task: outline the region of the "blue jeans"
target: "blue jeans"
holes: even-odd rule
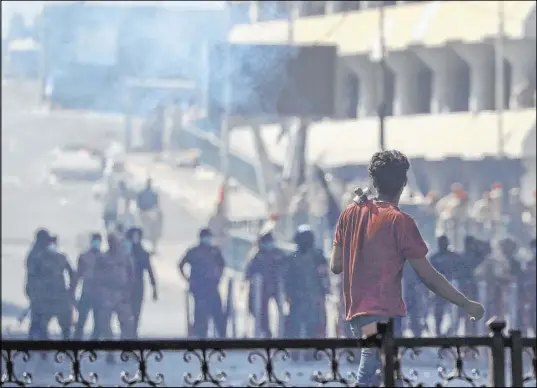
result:
[[[361,348],[361,354],[357,377],[357,387],[365,387],[380,386],[380,373],[376,373],[381,370],[381,361],[378,349],[372,348]],[[362,338],[362,329],[366,326],[376,322],[386,321],[390,318],[374,315],[367,315],[353,318],[349,323],[353,334],[356,338]],[[401,330],[401,317],[394,317],[394,335],[399,337]]]

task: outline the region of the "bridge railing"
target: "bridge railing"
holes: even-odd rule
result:
[[[382,362],[380,376],[384,386],[395,386],[402,381],[407,386],[437,386],[458,383],[499,387],[528,385],[535,381],[536,355],[536,338],[522,338],[520,331],[511,331],[507,336],[503,334],[505,323],[496,321],[489,323],[490,335],[482,337],[400,338],[393,335],[393,322],[378,323],[376,334],[364,339],[317,339],[177,340],[125,341],[31,341],[6,340],[1,342],[2,354],[2,386],[57,385],[108,386],[112,385],[173,386],[300,386],[323,385],[355,386],[356,376],[351,369],[357,369],[356,360],[359,355],[359,348],[378,348]],[[437,371],[435,376],[418,375],[416,371],[419,367],[412,362],[423,354],[427,366]],[[295,362],[296,352],[309,352],[308,363]],[[446,358],[452,358],[452,368],[445,366]],[[43,358],[52,351],[53,357]],[[429,348],[437,348],[437,352],[430,352]],[[488,377],[488,382],[478,381]],[[156,371],[157,366],[164,372]],[[119,361],[115,358],[119,353]]]

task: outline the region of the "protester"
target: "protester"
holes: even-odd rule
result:
[[[479,238],[490,238],[492,231],[492,213],[490,192],[487,191],[483,193],[482,198],[476,201],[472,206],[470,211],[470,215],[473,223],[473,234]]]
[[[293,229],[296,230],[298,226],[307,224],[309,222],[310,204],[308,200],[308,189],[306,185],[302,185],[297,189],[297,193],[292,198],[289,205],[289,212],[292,221]]]
[[[504,212],[507,219],[509,231],[512,235],[517,237],[518,241],[526,243],[531,239],[531,235],[535,229],[529,228],[523,219],[524,213],[528,212],[528,208],[522,201],[520,190],[519,188],[514,188],[508,191],[508,202]]]
[[[248,309],[253,316],[257,319],[256,324],[259,328],[262,336],[265,338],[271,338],[272,334],[270,330],[269,319],[269,312],[268,308],[271,297],[278,303],[282,302],[279,298],[279,293],[283,291],[283,285],[281,277],[281,270],[285,254],[275,246],[275,242],[271,232],[261,236],[258,240],[258,246],[251,257],[247,262],[245,273],[245,278],[249,283]],[[259,288],[256,288],[255,278],[260,280]],[[255,302],[256,298],[260,302],[258,307]],[[260,291],[260,295],[256,294]]]
[[[73,281],[73,288],[75,291],[79,282],[83,280],[81,295],[77,303],[78,317],[75,328],[74,339],[81,340],[83,336],[83,330],[89,313],[93,312],[93,332],[91,338],[95,340],[99,338],[98,326],[97,325],[98,320],[95,316],[99,309],[95,307],[98,302],[95,295],[96,289],[94,275],[94,265],[101,258],[102,252],[101,250],[102,238],[99,233],[93,233],[90,238],[90,248],[79,256],[76,275]]]
[[[117,181],[112,177],[107,180],[104,194],[103,203],[103,219],[104,225],[106,230],[111,230],[114,226],[117,220],[119,212],[119,207],[121,196],[121,190]]]
[[[152,297],[154,301],[158,300],[157,284],[150,260],[150,254],[142,247],[142,240],[143,234],[141,228],[131,228],[126,232],[126,237],[132,244],[132,254],[134,261],[134,280],[132,298],[132,304],[134,319],[134,328],[136,336],[138,335],[138,331],[141,311],[144,295],[144,275],[147,271],[152,288]]]
[[[141,223],[147,235],[151,242],[153,254],[157,252],[157,248],[158,240],[160,239],[162,230],[162,213],[159,204],[159,196],[153,187],[152,181],[149,177],[146,182],[146,186],[137,196],[136,202]]]
[[[219,196],[215,210],[211,216],[208,222],[208,226],[213,236],[213,244],[218,247],[225,253],[228,248],[229,236],[229,232],[231,224],[226,211],[225,200],[224,185],[220,186]]]
[[[430,263],[426,257],[428,250],[413,219],[398,209],[399,198],[407,182],[407,175],[410,165],[406,156],[397,151],[382,151],[373,155],[369,167],[369,175],[378,193],[378,197],[372,200],[359,197],[341,213],[336,230],[331,260],[331,269],[335,274],[343,273],[343,287],[346,318],[350,323],[356,338],[368,333],[370,324],[395,317],[396,335],[399,334],[399,318],[406,313],[402,295],[402,275],[405,258],[410,263],[417,275],[431,291],[465,310],[467,314],[476,319],[482,319],[485,310],[479,303],[469,300],[452,286]],[[357,384],[359,386],[373,386],[379,383],[376,372],[380,365],[380,360],[377,349],[362,349]]]
[[[226,321],[222,306],[222,302],[218,287],[222,277],[225,264],[222,254],[219,248],[213,245],[213,237],[210,229],[202,229],[199,234],[199,244],[187,251],[185,255],[180,261],[178,267],[180,274],[189,284],[189,288],[194,300],[194,320],[193,325],[194,335],[198,338],[207,338],[209,319],[212,318],[218,337],[225,337],[226,333]],[[188,277],[184,271],[187,264],[190,266],[190,273]]]

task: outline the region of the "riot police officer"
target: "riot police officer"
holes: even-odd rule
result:
[[[155,302],[158,298],[157,287],[156,280],[150,259],[150,254],[144,248],[142,245],[142,240],[143,234],[141,228],[131,228],[126,232],[126,237],[132,245],[132,254],[134,269],[134,280],[132,298],[132,304],[134,319],[135,331],[137,336],[138,332],[141,310],[144,297],[144,275],[147,271],[152,288],[152,297]]]
[[[46,250],[41,252],[40,256],[31,262],[29,268],[29,272],[32,276],[33,280],[29,285],[28,291],[32,302],[32,321],[37,322],[37,327],[32,334],[39,339],[48,339],[48,326],[51,319],[56,317],[60,326],[64,340],[70,339],[72,314],[73,290],[73,271],[66,256],[57,250],[57,237],[50,236]],[[65,278],[66,273],[69,280],[69,286],[66,285]]]
[[[88,316],[91,311],[93,312],[94,330],[93,329],[92,339],[97,339],[99,336],[97,328],[97,320],[95,316],[98,309],[93,308],[96,302],[95,291],[94,266],[97,260],[101,257],[102,253],[101,248],[102,238],[99,233],[93,233],[90,238],[90,248],[79,256],[76,276],[74,282],[74,289],[76,289],[78,282],[83,281],[82,292],[77,304],[78,317],[75,329],[74,338],[78,340],[82,339],[84,326]]]
[[[132,309],[132,294],[134,274],[131,257],[121,245],[118,237],[113,233],[108,236],[109,250],[97,259],[94,266],[94,275],[96,290],[96,297],[99,302],[95,307],[97,308],[97,329],[101,337],[105,339],[111,339],[113,335],[111,327],[111,318],[114,312],[117,314],[121,332],[121,339],[132,339],[135,335],[134,319]]]
[[[217,333],[220,337],[224,337],[226,333],[226,321],[222,306],[222,301],[219,293],[218,286],[222,277],[225,263],[220,249],[213,244],[213,236],[210,230],[206,228],[200,231],[199,236],[199,244],[193,248],[189,249],[179,263],[178,268],[180,273],[186,280],[189,284],[189,288],[194,300],[194,324],[193,322],[194,335],[198,338],[206,338],[208,333],[208,328],[209,318],[212,317]],[[183,270],[188,263],[190,270],[190,274],[188,277]]]
[[[258,246],[253,253],[252,257],[248,261],[246,268],[245,275],[246,280],[249,281],[249,289],[248,306],[249,310],[254,316],[262,336],[268,338],[272,336],[269,326],[268,307],[270,299],[274,298],[277,303],[281,303],[278,292],[283,291],[283,284],[281,281],[281,268],[285,254],[275,246],[275,242],[271,233],[266,233],[258,238]],[[256,283],[256,279],[260,280],[259,284]]]
[[[300,338],[302,333],[308,338],[324,336],[326,332],[326,314],[325,301],[329,290],[328,267],[327,261],[322,252],[315,247],[315,237],[309,225],[301,225],[295,234],[294,241],[297,245],[297,249],[285,263],[284,274],[285,293],[289,304],[289,313],[287,325],[287,337]]]

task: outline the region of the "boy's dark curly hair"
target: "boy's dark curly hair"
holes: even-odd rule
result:
[[[410,164],[406,156],[400,152],[395,150],[378,152],[373,155],[369,165],[369,175],[373,182],[373,183],[379,194],[391,197],[394,197],[398,195],[402,187],[406,186],[407,178],[407,173],[410,167]]]

